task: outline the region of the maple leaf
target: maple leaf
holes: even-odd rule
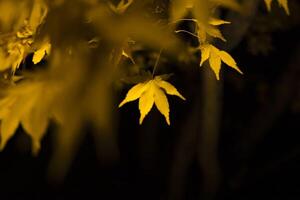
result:
[[[33,55],[32,62],[35,64],[39,63],[45,56],[50,54],[51,48],[51,44],[47,41],[46,41],[42,43],[39,49],[35,51]]]
[[[218,38],[225,42],[226,42],[226,40],[217,26],[223,25],[226,24],[230,24],[231,22],[215,18],[211,17],[210,17],[208,21],[208,23],[204,23],[200,22],[196,19],[183,19],[186,20],[191,21],[195,23],[196,23],[196,31],[195,29],[196,34],[185,30],[176,30],[175,33],[178,33],[182,32],[187,33],[194,36],[195,37],[197,37],[200,44],[207,43],[207,35],[214,38]]]
[[[280,6],[284,8],[285,12],[289,15],[290,13],[288,5],[288,0],[277,0],[277,1],[279,5]],[[265,3],[267,7],[268,11],[272,10],[271,9],[271,5],[273,1],[274,0],[264,0]]]
[[[199,47],[201,51],[201,59],[200,66],[202,66],[205,61],[208,60],[209,60],[210,67],[211,67],[214,72],[216,76],[217,80],[219,80],[220,76],[219,77],[221,66],[221,61],[222,61],[229,66],[236,70],[240,73],[243,74],[241,70],[238,67],[235,61],[231,56],[231,55],[224,51],[218,49],[214,46],[210,44],[204,44]]]
[[[170,125],[169,112],[170,112],[169,105],[166,94],[173,95],[177,96],[184,100],[185,99],[177,90],[173,85],[163,80],[160,75],[155,77],[155,78],[142,83],[138,83],[129,90],[125,98],[119,105],[120,108],[125,104],[132,101],[139,99],[139,104],[140,116],[139,123],[141,124],[148,113],[149,113],[153,106],[155,103],[155,105],[162,115],[164,115],[166,121],[168,125]]]
[[[49,112],[54,98],[54,92],[53,88],[46,87],[45,83],[41,82],[27,82],[11,88],[6,91],[6,96],[0,100],[0,111],[1,129],[0,133],[1,139],[0,146],[0,150],[3,150],[7,142],[14,134],[19,125],[21,124],[25,131],[32,139],[32,150],[33,154],[37,154],[40,148],[40,141],[44,135],[46,131],[50,117],[51,113]]]
[[[230,22],[215,18],[213,18],[211,17],[208,22],[208,24],[204,24],[200,22],[196,23],[198,24],[198,30],[197,30],[199,38],[201,39],[200,43],[202,43],[206,42],[207,38],[207,35],[212,36],[210,37],[218,38],[225,42],[226,42],[226,40],[223,36],[221,32],[217,27],[217,26],[225,24],[230,24]]]
[[[195,31],[200,43],[205,43],[207,39],[207,35],[208,35],[214,38],[218,38],[225,42],[226,41],[221,32],[217,26],[225,24],[230,24],[230,22],[215,18],[211,17],[211,13],[207,11],[211,10],[211,4],[214,4],[234,6],[238,7],[238,4],[234,0],[220,1],[214,0],[216,1],[199,0],[201,1],[189,0],[173,0],[171,8],[171,20],[175,22],[177,21],[186,20],[192,21],[196,23],[196,31]],[[182,19],[186,14],[190,10],[194,18],[190,19]],[[187,31],[177,30],[176,33],[181,32],[185,32]]]

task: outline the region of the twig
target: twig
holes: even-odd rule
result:
[[[161,54],[163,50],[163,48],[161,48],[159,52],[159,54],[156,60],[155,64],[153,68],[152,75],[153,78],[155,73],[155,72],[159,63],[159,62],[161,55]]]

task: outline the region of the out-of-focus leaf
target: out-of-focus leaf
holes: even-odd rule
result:
[[[288,5],[288,0],[277,0],[277,1],[279,5],[280,6],[284,9],[287,14],[290,15],[290,13]],[[274,0],[264,0],[267,7],[268,11],[271,11],[271,5],[273,1]]]

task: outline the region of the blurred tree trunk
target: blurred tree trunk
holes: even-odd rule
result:
[[[249,161],[255,152],[256,147],[261,143],[262,143],[266,136],[269,132],[273,125],[287,108],[292,101],[298,89],[298,86],[300,74],[300,46],[299,41],[287,65],[287,67],[278,82],[273,88],[272,94],[268,100],[269,104],[263,106],[257,109],[252,118],[242,131],[240,131],[240,141],[237,145],[236,150],[238,153],[238,170],[235,175],[234,179],[235,185],[240,185],[247,173],[249,173]],[[280,160],[274,163],[282,162]],[[296,149],[296,154],[298,151]],[[262,165],[262,169],[264,168]]]
[[[221,173],[219,160],[218,155],[218,150],[220,127],[220,120],[222,103],[222,81],[215,80],[214,74],[207,70],[204,70],[203,76],[202,93],[203,102],[202,105],[203,109],[200,118],[201,122],[196,124],[200,125],[199,126],[197,150],[198,160],[200,167],[201,173],[203,178],[202,183],[202,194],[200,195],[200,199],[208,200],[215,199],[218,191],[221,179]]]

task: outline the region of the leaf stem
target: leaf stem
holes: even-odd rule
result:
[[[180,32],[186,33],[195,37],[199,39],[200,39],[199,36],[193,33],[186,30],[176,30],[175,33],[182,33]]]
[[[163,48],[161,48],[159,52],[159,54],[156,60],[155,64],[153,68],[152,75],[153,78],[155,73],[155,72],[159,63],[160,58],[162,53]]]

